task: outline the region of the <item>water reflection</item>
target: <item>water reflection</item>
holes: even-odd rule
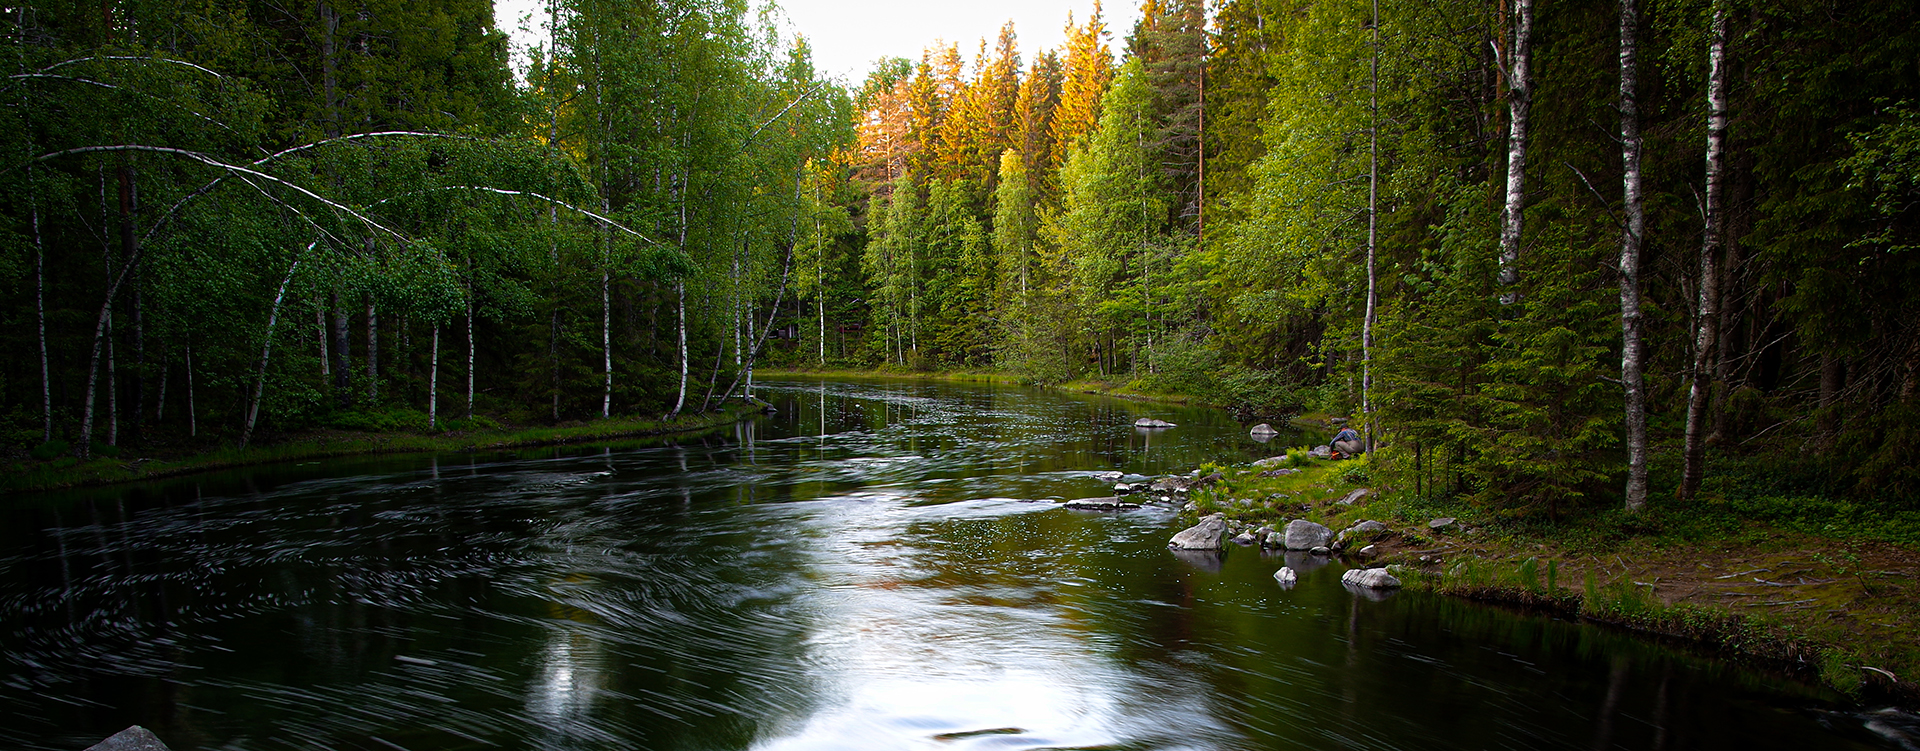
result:
[[[1248,549],[1181,557],[1164,546],[1175,525],[1165,508],[1106,515],[1068,511],[1047,501],[1097,493],[1099,471],[1158,473],[1270,452],[1216,411],[1152,408],[1180,427],[1143,436],[1132,429],[1140,404],[1011,388],[888,383],[764,383],[779,413],[700,438],[585,448],[332,462],[9,501],[0,536],[0,748],[79,749],[130,723],[147,724],[177,748],[909,749],[914,748],[1359,749],[1885,747],[1880,735],[1811,711],[1837,698],[1606,631],[1409,594],[1374,603],[1340,587],[1341,566],[1310,555],[1267,556]],[[1298,586],[1284,591],[1272,578],[1282,564],[1299,571]]]

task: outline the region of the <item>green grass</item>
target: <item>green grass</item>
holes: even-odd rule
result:
[[[283,442],[242,448],[227,446],[175,459],[132,459],[125,457],[98,457],[82,462],[70,456],[44,461],[15,462],[0,479],[0,491],[23,492],[138,481],[226,468],[358,455],[503,449],[602,441],[627,437],[706,431],[736,422],[753,409],[746,405],[733,405],[721,411],[669,420],[622,418],[577,425],[507,429],[485,427],[492,422],[477,420],[464,423],[464,429],[433,433],[398,430],[383,432],[340,430],[298,436]]]

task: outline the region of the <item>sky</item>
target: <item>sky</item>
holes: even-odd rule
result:
[[[1082,24],[1093,7],[1093,0],[780,0],[788,22],[788,33],[804,35],[811,41],[817,71],[857,87],[876,59],[895,56],[918,60],[922,49],[938,40],[959,44],[961,53],[971,61],[983,37],[991,48],[1003,23],[1013,20],[1024,65],[1031,63],[1037,50],[1060,47],[1069,11]],[[536,28],[531,34],[520,29],[522,16],[531,11],[544,12],[545,0],[495,0],[496,23],[511,33],[518,47],[543,39],[544,31]],[[1140,14],[1134,0],[1108,0],[1102,10],[1115,51]]]

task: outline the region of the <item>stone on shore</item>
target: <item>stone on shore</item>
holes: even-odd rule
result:
[[[1263,468],[1277,466],[1285,462],[1289,458],[1285,455],[1279,455],[1253,461],[1251,466],[1258,468]]]
[[[1309,550],[1313,548],[1327,546],[1333,537],[1333,532],[1325,526],[1305,520],[1296,519],[1288,522],[1284,532],[1284,547],[1288,550]]]
[[[1356,537],[1362,537],[1366,539],[1373,539],[1390,530],[1386,525],[1380,522],[1371,520],[1364,520],[1340,532],[1337,539],[1343,542]]]
[[[1340,505],[1351,505],[1370,496],[1374,492],[1368,488],[1360,488],[1350,492],[1335,502]]]
[[[1401,587],[1402,583],[1383,568],[1372,569],[1351,569],[1345,572],[1342,577],[1342,583],[1349,585],[1371,589],[1392,589]]]
[[[1332,458],[1332,449],[1330,445],[1321,445],[1313,447],[1309,452],[1309,455],[1317,459],[1327,460]]]
[[[1250,546],[1256,543],[1258,538],[1251,532],[1242,532],[1232,538],[1232,542],[1238,545],[1245,546]]]
[[[1442,517],[1431,520],[1428,524],[1429,528],[1434,530],[1438,530],[1446,528],[1455,524],[1456,519],[1451,517]]]
[[[1215,514],[1204,518],[1196,525],[1174,535],[1169,542],[1169,547],[1178,550],[1216,550],[1221,549],[1222,540],[1226,533],[1228,525],[1223,515]]]

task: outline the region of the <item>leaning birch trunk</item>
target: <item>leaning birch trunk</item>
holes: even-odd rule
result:
[[[193,375],[193,367],[192,348],[190,342],[185,347],[185,371],[187,386],[188,415],[189,419],[190,437],[197,437],[197,409],[195,401],[195,391]]]
[[[1640,258],[1645,225],[1641,164],[1643,147],[1637,108],[1637,0],[1620,0],[1620,96],[1625,226],[1622,234],[1619,283],[1623,341],[1622,362],[1628,476],[1624,494],[1627,511],[1640,511],[1645,505],[1648,492],[1648,457],[1646,399],[1644,387],[1644,349],[1640,303]]]
[[[1517,291],[1512,289],[1520,280],[1518,266],[1524,219],[1525,195],[1525,169],[1531,89],[1529,74],[1530,45],[1533,20],[1532,0],[1515,0],[1517,24],[1510,54],[1512,63],[1509,79],[1509,104],[1510,124],[1508,144],[1508,164],[1505,201],[1499,251],[1499,284],[1506,289],[1500,296],[1501,304],[1511,304],[1518,299]]]
[[[440,327],[437,323],[433,326],[429,395],[429,424],[430,430],[437,430],[438,380],[439,358]]]
[[[326,303],[324,299],[316,297],[316,318],[320,364],[320,373],[324,380],[330,379],[331,373],[331,361],[328,344],[328,327],[326,317]]]
[[[610,417],[611,394],[613,382],[613,366],[611,354],[610,335],[610,271],[603,267],[600,287],[602,307],[602,339],[604,380],[603,385],[602,418],[606,419]]]
[[[750,379],[753,360],[761,349],[784,300],[784,293],[788,286],[793,263],[793,248],[789,246],[783,266],[783,272],[774,303],[769,312],[766,324],[761,327],[757,338],[749,335],[749,348],[746,354],[745,371]],[[721,397],[722,405],[732,395],[741,382],[742,372],[736,371],[735,377]],[[747,325],[753,326],[750,320]]]
[[[239,447],[244,450],[249,443],[257,421],[257,416],[263,395],[273,335],[277,324],[277,318],[287,287],[301,263],[301,258],[296,258],[278,289],[272,305],[264,336],[263,346],[252,396],[250,400],[247,417],[239,442]],[[308,246],[309,251],[315,246],[317,242]]]
[[[1723,155],[1727,117],[1725,55],[1727,22],[1724,0],[1713,0],[1710,32],[1706,166],[1706,190],[1703,215],[1703,241],[1701,247],[1698,308],[1685,433],[1684,465],[1679,498],[1689,502],[1695,497],[1704,474],[1704,437],[1709,399],[1719,317],[1719,269],[1718,258],[1721,242],[1721,219]]]

